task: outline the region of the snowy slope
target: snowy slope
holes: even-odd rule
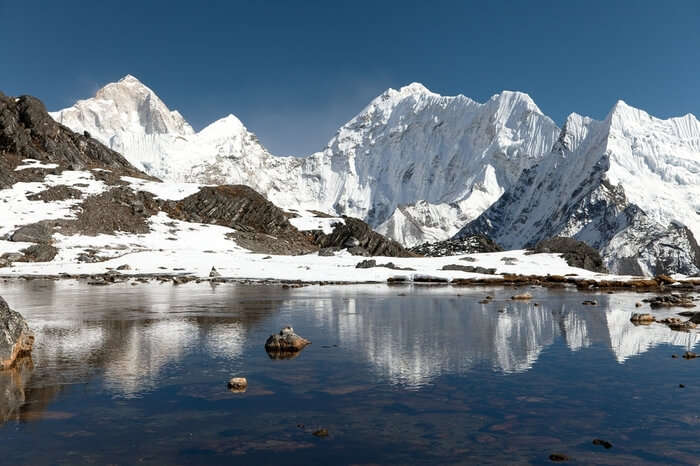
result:
[[[340,129],[320,157],[328,168],[321,175],[327,205],[348,215],[359,217],[406,244],[421,242],[428,238],[445,238],[455,223],[475,216],[498,198],[506,187],[513,183],[523,169],[532,165],[548,152],[558,133],[556,125],[546,117],[526,94],[505,91],[482,105],[464,96],[444,97],[431,92],[421,85],[415,83],[397,90],[390,89],[374,100],[359,114]],[[404,219],[408,210],[413,227],[418,226],[419,233],[411,232]],[[398,206],[409,206],[398,211]]]
[[[558,133],[556,125],[546,117],[526,94],[505,91],[482,104],[462,96],[442,97],[415,83],[396,90],[390,89],[375,99],[353,119],[342,127],[324,150],[302,159],[272,156],[235,116],[230,115],[197,133],[175,112],[170,111],[152,91],[132,77],[128,76],[117,83],[109,84],[92,99],[80,101],[73,107],[52,114],[56,120],[77,131],[89,131],[92,136],[124,154],[133,163],[153,175],[169,181],[187,182],[247,184],[281,207],[312,209],[358,217],[406,244],[447,238],[493,203],[518,177],[523,169],[531,166],[549,151]]]
[[[573,114],[569,117],[551,154],[534,168],[524,171],[518,182],[476,220],[459,232],[457,236],[480,233],[488,235],[505,248],[522,247],[553,236],[572,236],[600,250],[611,272],[649,274],[664,272],[677,272],[692,274],[700,272],[700,254],[694,236],[700,234],[700,226],[697,213],[700,208],[700,123],[692,116],[662,120],[656,119],[619,101],[603,122]]]

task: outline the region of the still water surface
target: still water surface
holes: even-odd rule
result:
[[[93,287],[74,281],[0,282],[0,295],[26,317],[37,338],[33,357],[12,371],[0,372],[0,430],[3,463],[12,464],[214,464],[218,463],[351,464],[471,464],[546,464],[550,453],[563,453],[580,464],[698,464],[700,460],[700,361],[670,358],[696,346],[699,334],[674,332],[661,325],[635,327],[628,320],[640,296],[631,294],[593,295],[561,290],[532,289],[533,302],[509,302],[513,289],[365,286],[288,289],[266,286],[190,284],[185,285],[155,284]],[[266,338],[287,324],[314,343],[291,360],[271,360],[262,347]],[[231,376],[246,376],[250,385],[245,393],[230,393],[225,386]],[[596,437],[613,443],[609,450],[591,443]],[[329,430],[326,439],[311,435],[319,427]],[[496,298],[490,305],[477,303],[488,293]],[[584,299],[597,299],[598,307],[580,305]]]

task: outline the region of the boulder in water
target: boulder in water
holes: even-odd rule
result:
[[[278,334],[271,335],[266,341],[265,346],[266,351],[276,353],[293,353],[298,352],[311,343],[310,341],[305,339],[294,333],[293,328],[288,326],[280,330]]]

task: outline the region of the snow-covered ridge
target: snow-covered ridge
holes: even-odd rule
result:
[[[518,248],[552,236],[572,236],[600,250],[609,268],[618,273],[650,274],[671,271],[693,274],[700,272],[700,259],[694,237],[700,236],[700,121],[691,115],[661,120],[619,101],[602,122],[574,114],[569,116],[553,149],[539,164],[522,174],[519,181],[477,219],[465,227],[458,235],[480,233],[488,235],[506,248]]]
[[[263,194],[276,204],[285,208],[301,208],[358,217],[377,227],[386,222],[402,223],[397,207],[430,204],[439,215],[413,215],[414,231],[408,232],[406,227],[379,228],[405,244],[415,244],[430,239],[444,239],[495,201],[517,178],[522,170],[532,165],[549,151],[559,132],[554,122],[543,114],[528,95],[519,92],[503,91],[482,104],[463,96],[443,97],[416,83],[384,92],[339,130],[324,150],[301,159],[271,155],[234,115],[229,115],[197,133],[175,112],[168,109],[152,91],[131,75],[104,87],[94,98],[80,101],[75,106],[51,114],[55,119],[76,131],[87,131],[102,142],[125,155],[130,161],[150,174],[168,181],[184,182],[246,184]]]

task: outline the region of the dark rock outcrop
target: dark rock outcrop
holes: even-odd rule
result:
[[[486,268],[478,266],[468,266],[457,264],[449,264],[444,266],[443,266],[441,270],[448,271],[459,271],[471,273],[476,273],[483,274],[492,275],[496,273],[496,268]]]
[[[27,196],[27,200],[36,201],[40,200],[46,202],[51,202],[72,199],[80,199],[82,195],[81,191],[67,186],[60,185],[56,186],[52,186],[41,192],[33,194]]]
[[[53,246],[46,244],[37,244],[24,249],[22,252],[24,257],[18,261],[22,262],[48,262],[52,261],[59,251]]]
[[[6,96],[0,92],[0,188],[7,187],[18,181],[37,181],[43,179],[48,170],[37,168],[14,171],[23,159],[32,159],[47,163],[58,164],[57,172],[64,169],[82,169],[99,168],[108,169],[117,174],[149,178],[134,167],[120,154],[109,149],[95,140],[73,132],[50,117],[41,101],[31,96],[23,96],[16,98]]]
[[[372,259],[367,259],[369,260],[364,260],[356,264],[355,268],[362,269],[366,269],[378,267],[382,268],[386,268],[394,270],[415,271],[415,269],[408,267],[402,267],[398,266],[392,262],[390,262],[383,264],[378,264],[376,260]]]
[[[504,251],[501,247],[489,238],[483,235],[471,235],[460,238],[451,239],[433,243],[425,243],[408,249],[412,252],[418,255],[430,257],[437,257],[466,254],[497,252]]]
[[[0,370],[8,369],[13,365],[18,357],[29,354],[33,348],[34,338],[25,320],[18,312],[11,310],[4,299],[0,296]]]
[[[231,236],[239,245],[256,252],[278,254],[301,254],[317,251],[318,247],[314,245],[311,236],[297,230],[289,221],[285,212],[251,188],[243,185],[224,185],[215,187],[207,187],[167,208],[171,217],[186,221],[219,225],[235,229]]]
[[[343,216],[344,222],[335,224],[332,233],[328,234],[318,231],[313,231],[314,241],[321,248],[335,247],[348,248],[348,251],[356,255],[400,257],[415,257],[416,255],[407,250],[397,242],[390,239],[372,230],[368,224],[358,219],[351,217]]]
[[[25,225],[16,230],[10,237],[10,241],[21,242],[27,242],[47,244],[51,242],[53,231],[51,224],[51,222],[44,221],[26,225]]]
[[[534,249],[534,253],[556,253],[561,255],[566,261],[569,266],[586,269],[594,272],[607,273],[607,270],[598,251],[585,243],[572,238],[560,237],[555,237],[538,242]]]

